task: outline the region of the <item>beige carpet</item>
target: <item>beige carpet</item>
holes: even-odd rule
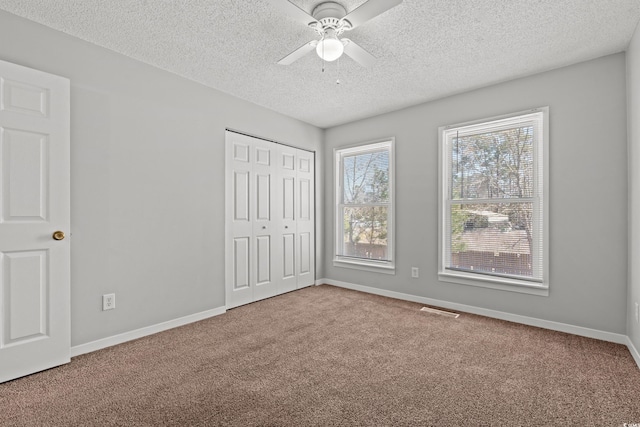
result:
[[[640,423],[640,371],[624,346],[467,314],[455,319],[418,311],[422,305],[326,286],[308,288],[232,310],[221,316],[78,357],[68,365],[0,385],[0,425],[60,425],[79,426],[128,425],[151,426],[169,425],[308,426],[364,425],[503,426],[621,426],[625,423]]]

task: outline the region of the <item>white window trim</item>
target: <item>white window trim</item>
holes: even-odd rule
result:
[[[452,125],[439,127],[438,161],[439,193],[438,226],[438,277],[439,281],[542,296],[549,296],[549,139],[549,106],[534,109]],[[543,244],[542,253],[543,267],[543,274],[542,283],[514,278],[493,276],[483,274],[451,270],[445,268],[446,251],[445,238],[445,225],[447,198],[445,191],[445,186],[448,182],[448,151],[445,147],[444,133],[451,128],[478,126],[487,129],[481,125],[490,122],[502,120],[507,121],[515,117],[534,113],[542,113],[542,158],[543,162],[542,169],[543,182],[542,186],[543,196],[542,222],[543,226],[542,234]],[[496,127],[501,126],[497,122]],[[538,145],[536,149],[541,149]]]
[[[333,265],[336,267],[347,268],[394,275],[395,271],[395,258],[394,254],[395,240],[395,138],[391,137],[334,149],[334,191],[335,195],[334,218],[334,225],[335,237]],[[341,178],[342,180],[341,157],[350,154],[362,154],[368,151],[376,151],[382,148],[389,148],[389,196],[390,200],[388,212],[387,249],[389,260],[384,261],[351,257],[338,255],[340,251],[340,244],[342,237],[342,225],[340,208],[341,204],[342,187]]]

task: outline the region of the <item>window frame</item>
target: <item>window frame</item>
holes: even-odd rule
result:
[[[461,123],[439,127],[438,160],[439,195],[438,224],[438,280],[445,282],[544,296],[549,296],[549,107],[541,107],[533,109]],[[542,229],[533,232],[543,241],[536,246],[541,253],[542,267],[542,280],[537,281],[505,276],[496,276],[483,273],[449,269],[446,265],[448,247],[447,242],[449,230],[447,228],[448,207],[451,203],[450,192],[450,183],[451,170],[450,157],[452,148],[447,145],[453,133],[464,129],[465,133],[473,131],[475,133],[499,129],[502,121],[502,126],[516,124],[519,119],[523,122],[529,122],[540,119],[540,139],[534,138],[533,168],[534,172],[534,196],[539,196],[539,200],[542,204],[541,217]],[[503,199],[506,203],[510,199]]]
[[[395,274],[395,257],[394,253],[395,243],[395,158],[394,154],[395,138],[391,137],[343,147],[334,148],[334,189],[335,195],[334,224],[335,238],[333,266],[388,274]],[[389,195],[389,201],[387,205],[387,254],[389,259],[385,261],[339,255],[342,249],[343,229],[342,211],[345,206],[342,199],[343,195],[343,157],[350,156],[376,151],[381,151],[381,149],[387,149],[389,157],[388,189]]]

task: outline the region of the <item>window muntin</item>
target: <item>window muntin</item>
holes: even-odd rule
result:
[[[442,193],[441,260],[440,273],[453,276],[529,286],[545,287],[546,246],[545,237],[545,149],[546,137],[545,120],[547,108],[532,112],[466,125],[460,125],[441,128],[442,146],[441,167]]]
[[[392,226],[393,206],[392,198],[393,176],[392,140],[343,149],[336,150],[336,240],[336,261],[378,267],[388,268],[393,266]]]

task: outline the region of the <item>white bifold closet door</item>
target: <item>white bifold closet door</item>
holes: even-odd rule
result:
[[[310,285],[315,282],[314,161],[314,153],[233,132],[226,131],[226,258],[225,262],[226,306],[231,308]]]

